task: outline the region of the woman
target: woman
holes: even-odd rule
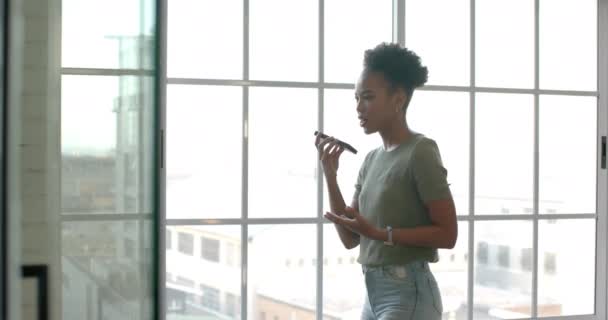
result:
[[[383,43],[365,52],[364,67],[355,87],[356,109],[361,126],[366,134],[379,133],[383,144],[368,153],[359,172],[355,193],[350,206],[346,206],[337,182],[339,158],[343,150],[332,136],[323,140],[318,135],[315,142],[326,180],[330,202],[331,212],[326,212],[325,217],[334,223],[342,242],[348,250],[360,246],[358,262],[362,264],[367,293],[361,319],[366,320],[441,319],[442,303],[437,284],[427,263],[438,261],[437,248],[454,248],[457,237],[457,222],[454,204],[446,178],[448,172],[443,166],[438,147],[434,141],[409,129],[406,119],[406,112],[416,87],[423,86],[427,79],[427,68],[421,66],[419,57],[411,51],[396,44]]]

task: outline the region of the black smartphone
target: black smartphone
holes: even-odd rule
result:
[[[355,154],[357,154],[357,150],[349,144],[338,139],[336,139],[337,143],[341,146],[343,147],[347,150]],[[322,138],[328,138],[328,136],[326,134],[315,131],[314,134],[315,136],[318,135]]]

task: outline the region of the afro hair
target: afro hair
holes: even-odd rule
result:
[[[427,82],[428,76],[428,72],[427,67],[421,65],[420,57],[413,52],[394,43],[389,43],[383,42],[372,49],[366,50],[364,56],[364,69],[369,72],[378,72],[384,75],[385,79],[390,83],[392,89],[403,88],[411,99],[414,89],[422,86]]]

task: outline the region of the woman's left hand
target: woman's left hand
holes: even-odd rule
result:
[[[352,231],[368,238],[378,240],[381,236],[380,234],[381,232],[378,228],[365,219],[358,211],[353,208],[347,206],[345,215],[337,215],[333,213],[329,212],[325,213],[324,217],[333,222],[340,225],[344,226]]]

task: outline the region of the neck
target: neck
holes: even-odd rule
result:
[[[404,117],[400,117],[403,121],[396,121],[386,128],[378,131],[382,139],[383,143],[384,150],[389,151],[394,149],[402,143],[410,138],[414,133],[410,130]]]

